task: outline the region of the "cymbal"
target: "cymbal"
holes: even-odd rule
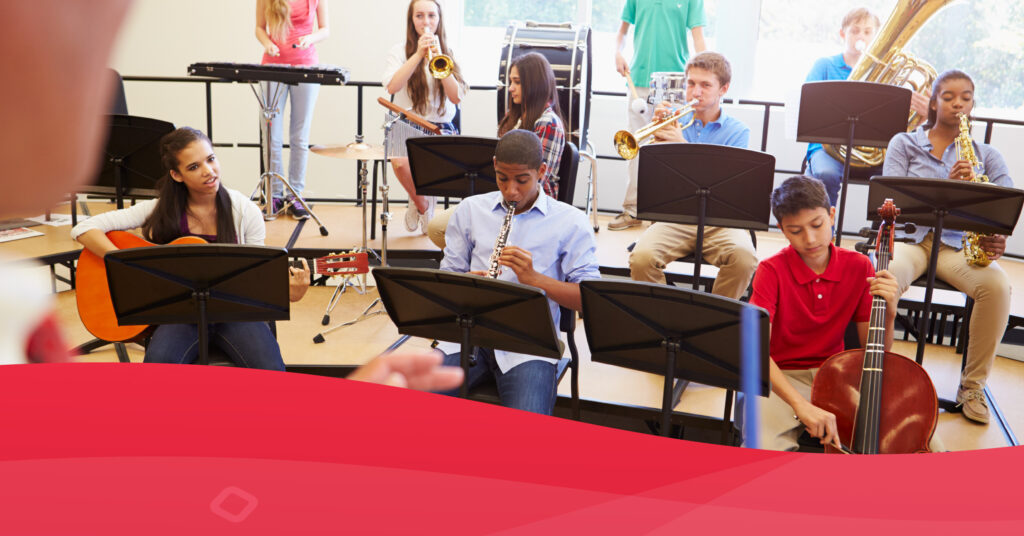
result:
[[[385,154],[383,146],[364,143],[359,143],[354,142],[346,144],[322,145],[315,145],[309,148],[314,153],[329,157],[342,159],[365,160],[377,160],[384,159]]]

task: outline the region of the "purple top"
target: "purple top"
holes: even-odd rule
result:
[[[183,236],[195,236],[203,239],[210,243],[216,242],[216,235],[205,235],[192,233],[189,228],[186,214],[182,212],[180,223],[180,229]]]

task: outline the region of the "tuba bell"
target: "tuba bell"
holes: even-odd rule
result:
[[[936,70],[929,64],[902,50],[928,19],[952,0],[899,0],[887,20],[851,71],[848,80],[872,82],[905,87],[916,93],[923,94],[930,89],[937,75]],[[851,157],[851,166],[862,168],[879,166],[884,162],[885,149],[870,147],[854,147]],[[842,162],[845,158],[846,150],[844,145],[827,145],[823,146],[829,155]],[[913,130],[926,119],[911,110],[908,120],[908,131]]]

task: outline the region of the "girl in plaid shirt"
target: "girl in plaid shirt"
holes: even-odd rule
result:
[[[565,135],[557,95],[553,70],[545,57],[538,53],[528,53],[515,59],[510,69],[509,80],[509,96],[511,101],[507,112],[499,124],[498,137],[516,128],[531,129],[541,139],[543,151],[543,161],[547,167],[547,171],[541,179],[541,185],[548,196],[557,199],[558,190],[557,173],[565,141]]]

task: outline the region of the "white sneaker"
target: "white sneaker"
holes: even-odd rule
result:
[[[429,198],[427,212],[419,215],[419,225],[422,233],[427,234],[430,220],[432,219],[435,211],[436,201],[436,197],[431,196]]]
[[[412,232],[416,231],[419,225],[419,213],[414,203],[410,201],[405,213],[404,222],[407,231]]]

